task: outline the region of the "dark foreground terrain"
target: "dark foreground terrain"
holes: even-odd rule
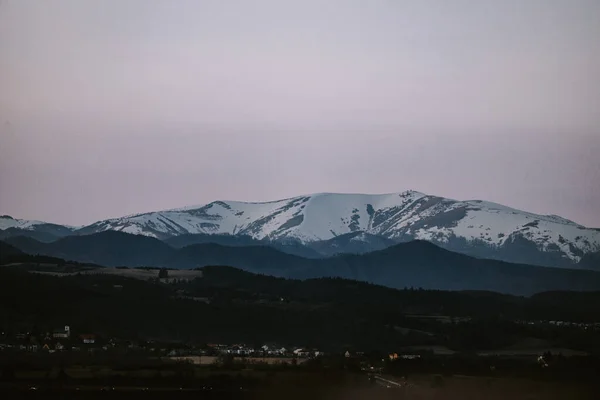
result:
[[[310,370],[299,369],[260,371],[246,368],[242,371],[196,371],[194,376],[184,378],[144,377],[149,371],[129,371],[136,378],[131,378],[121,375],[119,379],[95,378],[38,379],[32,378],[21,378],[0,384],[0,394],[3,399],[18,398],[61,398],[66,399],[131,398],[272,399],[332,399],[336,400],[401,399],[512,399],[516,400],[577,399],[595,399],[600,388],[597,383],[590,381],[508,376],[489,374],[485,375],[415,374],[401,377],[390,374],[372,375],[360,371]],[[68,373],[74,374],[74,369],[68,369]]]
[[[438,291],[410,287],[400,290],[339,278],[296,280],[255,274],[229,267],[207,267],[197,271],[120,268],[105,270],[97,266],[73,263],[46,257],[32,257],[0,267],[0,398],[127,398],[352,399],[596,399],[599,392],[597,373],[600,368],[600,292],[547,292],[525,297],[481,291]],[[262,352],[264,347],[283,350],[278,355],[235,355],[237,350]],[[293,350],[303,349],[303,356]]]
[[[304,347],[328,352],[363,351],[380,351],[387,354],[408,346],[442,346],[453,352],[520,352],[532,349],[534,355],[551,349],[562,349],[587,354],[600,354],[600,292],[549,292],[523,297],[480,291],[458,292],[412,289],[397,290],[360,282],[336,278],[294,280],[258,275],[228,267],[204,267],[199,275],[181,277],[171,271],[172,278],[158,278],[160,271],[139,270],[141,278],[133,278],[138,270],[122,270],[127,276],[107,274],[87,274],[87,266],[57,266],[42,262],[0,267],[0,345],[54,347],[58,342],[67,348],[82,346],[80,334],[96,335],[96,346],[126,346],[135,341],[142,348],[158,347],[150,341],[172,342],[182,346],[204,348],[207,343],[235,344],[244,343],[257,348],[266,343],[276,343],[289,349]],[[58,340],[47,335],[67,325],[71,327],[70,340]]]

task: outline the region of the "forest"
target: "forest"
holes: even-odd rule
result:
[[[191,280],[163,279],[169,272],[156,269],[156,279],[144,280],[104,274],[73,274],[61,277],[27,271],[27,266],[0,266],[0,326],[7,335],[32,330],[44,332],[69,324],[76,333],[94,333],[101,336],[134,339],[170,340],[196,344],[215,343],[244,343],[255,345],[271,342],[337,351],[347,349],[388,352],[400,347],[415,345],[442,345],[459,352],[504,348],[531,336],[559,346],[595,353],[599,351],[600,331],[591,324],[600,322],[600,292],[549,292],[523,297],[480,291],[443,291],[409,287],[399,290],[362,282],[338,278],[295,280],[255,274],[225,266],[203,267],[202,277]],[[589,324],[591,328],[555,326],[544,323],[527,324],[522,321],[546,321],[550,320]],[[35,262],[28,269],[35,269]]]

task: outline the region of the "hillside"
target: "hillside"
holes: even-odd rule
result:
[[[17,219],[7,215],[2,215],[0,218],[0,234],[2,233],[6,234],[6,231],[11,229],[28,231],[48,235],[48,237],[62,237],[73,234],[74,231],[79,228],[70,226],[50,223],[41,221]],[[20,234],[17,230],[15,233]]]
[[[100,264],[106,266],[148,266],[187,269],[203,267],[209,265],[227,265],[253,272],[282,277],[303,279],[325,277],[340,277],[379,284],[394,288],[415,287],[449,290],[487,290],[522,295],[530,295],[538,292],[552,290],[600,290],[600,272],[573,269],[551,268],[514,264],[493,260],[479,259],[445,250],[426,241],[415,241],[399,244],[379,251],[357,255],[343,255],[322,259],[310,259],[288,254],[267,246],[240,246],[230,247],[211,243],[197,244],[176,249],[157,239],[140,235],[131,235],[120,232],[107,231],[98,234],[67,237],[52,243],[41,243],[29,238],[20,237],[7,239],[9,244],[27,253],[62,258],[79,262]]]
[[[329,279],[293,280],[257,275],[227,267],[205,267],[201,278],[169,284],[164,284],[110,275],[77,275],[57,277],[26,272],[17,268],[1,267],[0,272],[0,324],[11,331],[23,329],[42,331],[69,324],[75,332],[95,332],[102,335],[131,338],[169,340],[199,343],[238,343],[259,344],[273,342],[289,345],[309,346],[329,350],[352,348],[383,351],[408,345],[442,345],[458,350],[488,349],[509,346],[524,337],[536,337],[561,346],[574,346],[592,352],[598,345],[593,332],[571,333],[514,324],[515,320],[557,319],[586,322],[596,320],[600,314],[598,292],[575,295],[568,293],[541,294],[530,299],[485,292],[453,292],[418,290],[397,290],[344,279]],[[414,315],[460,317],[463,322],[456,325],[433,319],[414,318]],[[556,305],[556,298],[562,299],[562,304]]]
[[[398,243],[396,241],[379,236],[374,235],[361,231],[357,231],[337,236],[333,238],[326,240],[312,242],[306,245],[324,256],[331,256],[341,254],[361,254],[384,249]]]
[[[320,258],[324,256],[312,246],[306,246],[294,240],[282,241],[271,241],[267,239],[259,240],[247,235],[213,234],[185,234],[183,235],[175,236],[164,240],[164,242],[175,248],[181,248],[192,245],[199,244],[216,244],[224,246],[236,247],[251,246],[268,246],[286,253],[308,258]]]
[[[0,241],[0,262],[3,262],[11,258],[16,256],[23,255],[24,253],[16,247],[2,241]]]

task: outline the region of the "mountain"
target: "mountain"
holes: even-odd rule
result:
[[[381,236],[372,235],[363,231],[357,231],[337,236],[331,239],[309,243],[308,246],[324,256],[331,256],[341,254],[361,254],[384,249],[399,243],[395,241]]]
[[[306,244],[332,239],[342,235],[361,231],[397,242],[403,242],[415,239],[428,240],[447,249],[479,257],[499,259],[505,261],[562,267],[574,267],[586,253],[600,251],[600,230],[585,227],[559,216],[535,214],[480,200],[459,201],[412,191],[399,193],[376,195],[323,193],[267,202],[216,201],[206,205],[139,214],[96,222],[79,230],[78,233],[85,234],[113,230],[165,239],[187,234],[222,234],[250,236],[255,239],[272,241],[293,240]]]
[[[211,243],[197,244],[176,249],[155,238],[108,231],[90,235],[67,237],[51,243],[41,243],[25,237],[7,239],[9,244],[27,253],[61,258],[82,263],[91,263],[109,266],[145,266],[179,268],[198,268],[214,265],[232,266],[251,272],[287,278],[305,279],[327,277],[338,277],[378,284],[394,288],[415,287],[448,290],[486,290],[521,295],[529,295],[546,290],[600,290],[600,272],[583,270],[542,267],[476,258],[448,251],[426,241],[413,241],[392,246],[379,251],[358,255],[341,255],[329,258],[311,259],[288,254],[268,246],[244,246],[230,247]]]
[[[236,247],[243,246],[257,246],[263,244],[263,242],[250,236],[244,235],[216,234],[212,235],[199,233],[201,234],[185,234],[168,238],[163,241],[174,248],[182,248],[190,245],[211,243],[226,246]]]
[[[225,246],[213,243],[194,244],[177,249],[155,238],[112,231],[107,231],[95,234],[66,237],[51,243],[43,243],[29,237],[11,237],[0,243],[28,254],[60,258],[81,263],[91,263],[105,266],[152,267],[165,267],[183,269],[189,269],[211,265],[228,265],[257,272],[278,275],[297,267],[301,268],[310,265],[311,260],[286,253],[265,245],[241,246]]]
[[[361,255],[344,255],[324,260],[308,268],[299,269],[288,273],[287,277],[303,279],[322,277],[338,277],[363,281],[395,288],[412,287],[421,287],[429,289],[454,290],[482,290],[521,295],[529,295],[543,291],[558,290],[566,290],[591,291],[600,290],[600,272],[561,268],[553,268],[511,263],[496,260],[480,259],[443,249],[429,242],[418,240],[397,245],[383,250]]]
[[[578,265],[580,267],[584,269],[589,269],[596,270],[600,271],[600,251],[593,253],[589,253],[583,256]]]
[[[16,247],[2,241],[0,241],[0,261],[3,261],[12,257],[17,256],[24,254],[21,250]]]
[[[160,240],[146,236],[126,234],[122,232],[108,231],[92,235],[69,236],[50,243],[43,243],[28,237],[15,237],[4,239],[7,243],[29,254],[50,256],[83,263],[92,263],[107,266],[158,266],[162,265],[174,257],[176,250]]]
[[[168,261],[167,266],[174,268],[200,268],[213,265],[222,266],[230,266],[252,272],[282,277],[286,277],[295,271],[301,275],[302,270],[317,264],[320,260],[304,258],[289,254],[267,246],[229,247],[211,243],[187,246],[179,250],[174,258]]]
[[[586,255],[600,251],[600,230],[585,227],[564,218],[552,215],[539,215],[480,200],[459,201],[412,191],[379,195],[322,193],[269,202],[216,201],[205,205],[139,214],[96,222],[80,229],[37,221],[18,220],[7,216],[0,217],[0,239],[18,236],[28,236],[42,242],[50,242],[69,235],[87,235],[107,231],[116,231],[147,236],[163,240],[175,247],[209,242],[231,246],[245,245],[267,245],[291,254],[309,258],[324,257],[339,253],[362,253],[381,249],[387,246],[416,239],[429,241],[446,249],[476,257],[543,266],[595,269]]]
[[[58,236],[54,234],[47,232],[43,231],[33,230],[11,227],[4,230],[0,230],[0,240],[6,239],[8,238],[21,236],[28,237],[32,238],[38,241],[48,243],[57,240],[64,236]]]
[[[41,241],[52,241],[58,238],[70,235],[78,228],[69,226],[61,225],[40,221],[16,219],[8,215],[0,216],[0,239],[15,236],[30,236]]]
[[[286,253],[308,258],[321,258],[323,255],[319,252],[295,240],[289,240],[271,241],[267,239],[259,240],[247,235],[213,234],[185,234],[164,239],[164,242],[175,248],[182,248],[190,245],[199,244],[206,244],[210,243],[225,246],[237,247],[244,246],[267,246],[272,247]]]

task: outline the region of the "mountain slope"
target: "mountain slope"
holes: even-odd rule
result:
[[[279,250],[286,253],[308,258],[320,258],[323,256],[319,252],[294,240],[284,241],[272,241],[264,239],[262,240],[255,239],[250,236],[244,235],[214,234],[185,234],[165,239],[164,242],[175,248],[181,248],[192,245],[199,244],[209,244],[209,243],[232,247],[249,246],[268,246]]]
[[[529,298],[506,296],[493,293],[396,290],[342,279],[288,280],[252,274],[231,268],[219,267],[205,267],[202,279],[163,284],[106,274],[86,274],[59,277],[29,273],[19,267],[9,268],[1,267],[0,272],[0,314],[5,325],[44,331],[68,322],[74,330],[81,332],[101,332],[104,336],[191,343],[278,343],[283,346],[313,346],[325,351],[343,352],[348,347],[385,352],[407,345],[436,345],[449,346],[457,351],[490,350],[489,343],[501,343],[502,347],[534,334],[543,335],[561,347],[570,347],[568,343],[576,342],[577,347],[594,351],[594,335],[573,335],[571,331],[535,330],[508,322],[515,320],[555,320],[596,322],[600,306],[600,293],[550,293]],[[423,315],[443,315],[472,318],[471,322],[455,326],[430,319],[422,320],[405,316],[416,313]],[[206,299],[211,303],[181,299],[182,295]],[[414,329],[413,335],[402,334],[393,327]],[[1,360],[6,364],[12,360],[5,352]],[[423,335],[418,331],[435,333]],[[490,315],[503,317],[490,319]]]
[[[121,232],[108,231],[92,235],[70,236],[63,238],[51,243],[42,243],[28,237],[16,237],[4,239],[7,243],[29,254],[37,254],[85,263],[93,263],[108,266],[161,266],[175,256],[176,250],[158,239],[139,235],[132,235]]]
[[[58,236],[54,234],[42,231],[25,229],[12,227],[4,230],[0,230],[0,240],[1,240],[13,237],[23,236],[32,238],[38,241],[47,243],[55,241],[64,236]]]
[[[475,256],[542,265],[569,267],[576,265],[585,254],[600,250],[600,231],[584,227],[561,217],[535,214],[480,200],[460,201],[429,195],[413,191],[399,193],[378,195],[324,193],[270,202],[256,203],[229,201],[217,201],[207,205],[140,214],[97,222],[81,229],[78,233],[91,233],[113,230],[165,239],[184,234],[215,234],[246,235],[255,239],[272,241],[295,240],[305,244],[334,238],[346,234],[361,231],[397,242],[419,239],[428,240],[445,248]]]
[[[357,231],[337,236],[328,240],[318,241],[310,243],[307,245],[324,256],[331,256],[339,254],[362,254],[383,249],[398,244],[396,241],[367,233],[363,231]]]
[[[600,273],[592,271],[543,267],[509,263],[501,261],[474,258],[466,255],[448,251],[425,241],[414,241],[404,243],[379,251],[362,255],[345,255],[326,260],[323,264],[292,272],[289,276],[303,279],[321,277],[339,277],[359,280],[395,288],[414,287],[448,290],[486,290],[519,295],[530,295],[541,291],[560,290],[575,290],[592,291],[600,289]]]
[[[37,239],[45,241],[51,241],[57,238],[71,235],[76,228],[74,227],[32,220],[28,220],[16,219],[8,215],[0,216],[0,237],[4,238],[12,236],[25,235],[29,235],[33,236]]]
[[[64,238],[52,243],[41,243],[29,238],[11,238],[8,242],[23,251],[85,263],[93,263],[108,266],[148,266],[178,268],[198,268],[213,265],[225,265],[243,269],[247,271],[281,277],[302,279],[326,277],[339,277],[379,284],[393,288],[416,287],[449,290],[487,290],[520,295],[526,295],[549,290],[600,290],[600,272],[514,264],[493,260],[479,259],[448,251],[424,241],[416,241],[399,244],[380,251],[359,255],[345,255],[321,259],[309,259],[288,254],[266,246],[248,246],[228,247],[210,243],[187,246],[181,249],[175,249],[154,238],[117,232],[105,232],[97,234]]]
[[[580,261],[578,266],[584,269],[590,269],[600,271],[600,250],[599,252],[591,253],[586,254]]]
[[[12,257],[22,255],[23,253],[20,249],[5,242],[1,241],[0,242],[0,261],[3,261],[8,259]]]

